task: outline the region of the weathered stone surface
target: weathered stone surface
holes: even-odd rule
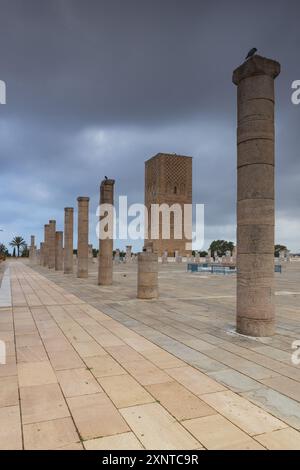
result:
[[[48,236],[49,232],[49,224],[45,224],[44,227],[44,251],[43,262],[43,266],[46,267],[48,266],[48,262],[49,244]]]
[[[89,250],[88,241],[89,217],[89,197],[77,197],[78,205],[78,236],[77,259],[77,278],[88,278],[88,254]]]
[[[259,56],[253,56],[233,72],[233,81],[238,87],[237,94],[238,98],[237,161],[237,244],[238,248],[237,265],[237,331],[243,334],[253,336],[269,336],[274,333],[275,313],[273,297],[274,263],[274,114],[274,80],[280,72],[280,66],[278,62]]]
[[[60,271],[63,270],[63,233],[62,231],[58,231],[56,232],[55,245],[55,269],[56,271]]]
[[[49,220],[48,239],[48,265],[49,269],[54,269],[55,267],[55,241],[56,225],[56,221],[54,220]]]
[[[69,274],[73,272],[73,208],[69,207],[64,209],[64,273]]]
[[[158,258],[157,254],[149,251],[145,251],[138,254],[138,264],[137,287],[137,297],[141,299],[152,299],[158,297]]]
[[[187,249],[186,244],[191,242],[192,234],[192,226],[188,222],[188,217],[186,217],[185,224],[183,218],[178,228],[182,230],[182,238],[177,237],[174,221],[174,213],[170,214],[169,220],[164,223],[170,227],[170,236],[165,239],[162,233],[162,217],[156,219],[151,217],[151,205],[155,204],[160,205],[164,204],[170,207],[174,204],[178,204],[183,214],[184,206],[192,203],[192,157],[182,155],[162,153],[157,154],[145,162],[145,202],[148,212],[148,228],[147,239],[152,241],[154,245],[154,250],[160,258],[166,251],[170,257],[174,256],[175,251],[178,251],[178,255],[183,256],[191,254],[191,250]],[[157,239],[150,233],[157,229]]]
[[[99,247],[98,270],[98,285],[111,285],[113,281],[113,234],[108,232],[107,238],[103,239],[99,239]],[[112,179],[106,179],[101,182],[100,189],[100,204],[108,204],[113,205],[114,201],[114,187],[115,181]],[[108,229],[112,232],[113,228],[111,227]],[[100,223],[102,219],[100,216]]]

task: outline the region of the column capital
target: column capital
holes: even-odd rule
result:
[[[74,210],[74,208],[72,207],[65,207],[64,210],[68,212],[73,212]]]
[[[263,57],[259,55],[255,55],[247,60],[237,68],[233,72],[232,80],[235,85],[239,85],[240,82],[244,79],[253,76],[261,75],[265,75],[269,76],[274,79],[279,75],[281,67],[279,62],[268,58]]]
[[[82,202],[84,201],[88,202],[90,198],[88,197],[79,196],[78,198],[77,196],[77,200],[78,202]]]
[[[100,187],[107,186],[113,186],[115,184],[115,180],[113,179],[105,179],[101,181]]]

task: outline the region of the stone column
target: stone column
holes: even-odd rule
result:
[[[49,220],[48,239],[48,265],[49,269],[54,269],[55,267],[55,241],[56,225],[56,221],[54,220]]]
[[[62,271],[63,269],[63,232],[61,231],[56,231],[55,238],[55,270],[58,271]]]
[[[48,243],[49,224],[45,224],[44,227],[44,250],[43,261],[43,265],[44,267],[48,267],[48,254],[49,250]]]
[[[69,207],[64,209],[64,258],[63,256],[64,262],[64,273],[69,274],[73,272],[73,208]]]
[[[31,262],[35,262],[36,253],[35,240],[35,236],[33,235],[31,235],[31,240],[29,250],[29,258]]]
[[[233,82],[238,88],[237,171],[237,323],[237,332],[252,336],[270,336],[274,334],[275,324],[274,291],[273,283],[274,279],[274,80],[280,72],[280,63],[257,55],[246,61],[233,72]]]
[[[137,287],[137,297],[140,299],[153,299],[158,298],[158,255],[152,251],[152,245],[148,244],[144,251],[138,254],[138,264]]]
[[[77,257],[77,278],[88,278],[88,261],[89,247],[88,243],[89,221],[89,197],[77,197],[78,205],[78,234]]]
[[[43,266],[44,260],[44,242],[40,242],[40,252],[39,263],[42,267]]]
[[[108,227],[107,238],[103,239],[99,238],[99,247],[98,270],[98,285],[111,285],[113,280],[113,258],[112,260],[113,252],[113,220],[110,220],[110,227]],[[114,186],[115,180],[111,179],[106,179],[101,182],[100,191],[100,205],[107,204],[114,205]],[[105,218],[105,215],[100,217],[100,223],[103,218]]]

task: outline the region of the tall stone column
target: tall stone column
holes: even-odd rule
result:
[[[64,273],[69,274],[73,272],[73,212],[73,208],[69,207],[64,209]]]
[[[61,231],[56,231],[55,238],[55,270],[58,271],[62,271],[63,269],[63,232]]]
[[[273,336],[275,328],[274,284],[274,80],[280,72],[280,63],[257,55],[246,61],[233,72],[233,82],[238,88],[237,93],[238,101],[237,160],[237,313],[237,332],[251,336]]]
[[[43,266],[44,260],[44,242],[40,242],[40,252],[39,263],[42,267]]]
[[[48,241],[49,228],[49,224],[45,224],[44,227],[44,250],[43,261],[43,265],[44,267],[48,267],[48,254],[49,250],[48,243],[49,239]]]
[[[113,252],[113,220],[110,220],[112,226],[108,227],[107,236],[105,239],[99,239],[99,247],[98,270],[98,285],[111,285],[113,280],[113,258],[112,260]],[[115,180],[111,179],[106,179],[101,182],[100,189],[100,205],[107,204],[114,205],[114,186]],[[100,223],[104,216],[106,215],[100,217]]]
[[[29,250],[29,258],[31,262],[35,262],[36,254],[35,240],[35,236],[33,235],[31,235],[31,240]]]
[[[78,205],[78,235],[77,258],[77,278],[88,278],[88,257],[89,249],[88,240],[89,218],[89,197],[77,197]]]
[[[150,242],[144,247],[144,251],[138,254],[138,263],[137,286],[137,297],[140,299],[153,299],[158,297],[158,257],[157,253],[153,253],[153,244]]]
[[[55,241],[56,225],[56,221],[54,220],[49,220],[49,225],[48,244],[48,265],[49,269],[54,269],[55,267]]]

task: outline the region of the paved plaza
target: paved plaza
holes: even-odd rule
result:
[[[0,310],[0,339],[7,343],[7,364],[0,366],[0,449],[281,449],[300,449],[300,367],[292,364],[292,341],[300,339],[299,309],[300,263],[286,263],[281,275],[276,273],[276,335],[268,338],[250,338],[235,334],[235,276],[187,273],[185,264],[171,263],[159,266],[159,300],[144,301],[136,298],[136,263],[114,265],[114,283],[110,286],[97,286],[97,265],[89,260],[89,278],[82,279],[23,261],[7,261]]]

